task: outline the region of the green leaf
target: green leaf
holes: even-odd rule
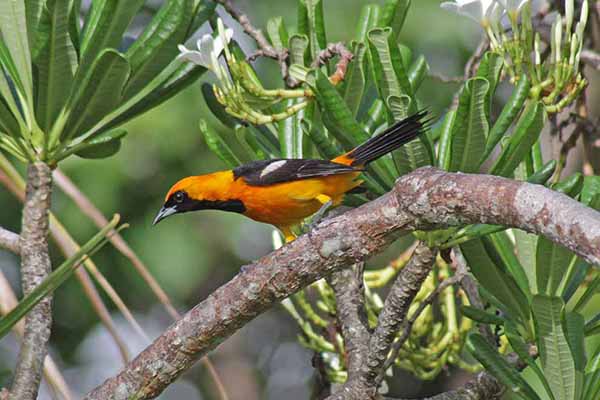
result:
[[[460,308],[462,314],[468,318],[474,321],[485,324],[502,325],[506,324],[506,320],[498,316],[477,308],[470,306],[466,305],[462,305]]]
[[[485,238],[489,241],[489,245],[493,245],[495,251],[496,251],[505,267],[510,273],[521,289],[528,297],[531,292],[527,275],[523,267],[520,263],[514,252],[514,247],[506,232],[497,232],[499,233],[494,233]],[[485,240],[483,242],[487,244]]]
[[[565,277],[568,266],[571,260],[572,254],[569,250],[549,240],[544,237],[540,236],[538,240],[536,254],[536,277],[538,293],[545,294],[552,296],[556,295],[562,279]]]
[[[530,356],[527,345],[521,336],[516,326],[511,322],[507,322],[504,327],[504,332],[506,337],[512,348],[521,360],[525,361],[528,366],[533,370],[543,385],[550,399],[554,400],[554,396],[551,388],[543,372],[534,359]]]
[[[586,375],[585,376],[584,394],[581,398],[584,400],[593,400],[597,399],[600,392],[600,345],[598,345],[595,350],[593,356],[589,358],[588,364],[585,371]]]
[[[322,0],[299,0],[298,5],[298,33],[305,35],[309,38],[309,45],[311,57],[311,61],[315,59],[321,49],[324,49],[327,45],[327,41],[325,31],[325,26],[323,14],[323,4]]]
[[[467,342],[467,348],[472,355],[483,365],[485,369],[497,378],[501,382],[508,387],[511,393],[514,393],[525,399],[536,400],[540,398],[531,387],[521,376],[518,371],[507,362],[485,339],[482,335],[476,333],[469,335]]]
[[[92,2],[91,8],[86,17],[80,51],[81,55],[80,67],[76,78],[77,82],[81,82],[91,73],[90,68],[97,58],[105,54],[106,49],[118,49],[127,28],[139,9],[143,4],[145,0],[96,0]]]
[[[27,26],[28,40],[32,60],[36,58],[39,51],[46,42],[48,38],[49,25],[48,10],[45,6],[46,0],[29,0],[25,2],[25,6]]]
[[[485,78],[470,78],[461,91],[452,130],[451,154],[450,171],[478,172],[480,164],[481,155],[484,150],[489,127],[485,113],[485,99],[489,90],[489,84]]]
[[[429,71],[429,66],[424,56],[420,55],[417,59],[411,66],[408,72],[408,78],[412,88],[413,93],[416,93]]]
[[[528,97],[530,89],[530,84],[526,77],[527,76],[522,76],[505,105],[500,115],[492,127],[486,143],[486,145],[481,162],[485,161],[513,123],[518,115],[521,111],[525,102]]]
[[[121,147],[121,140],[127,133],[127,131],[123,129],[117,129],[111,131],[105,132],[83,142],[78,151],[74,152],[80,157],[90,159],[100,159],[109,157],[117,153]]]
[[[71,41],[77,54],[79,55],[81,38],[80,36],[81,32],[80,22],[81,4],[82,0],[70,0],[69,16],[68,19],[69,28],[68,28]]]
[[[27,22],[25,6],[25,1],[21,0],[2,0],[0,3],[0,30],[2,34],[2,40],[6,46],[16,68],[17,75],[11,75],[23,85],[23,94],[26,99],[32,100],[32,77],[31,56],[28,39],[27,26]]]
[[[214,16],[216,8],[218,4],[211,0],[194,0],[195,8],[193,12],[194,18],[191,24],[188,29],[186,36],[188,38],[195,34],[202,25],[212,17]]]
[[[584,178],[583,187],[581,191],[581,197],[580,201],[584,204],[589,206],[592,202],[594,196],[600,193],[600,176],[593,175],[595,176],[587,176]]]
[[[302,130],[299,124],[299,118],[301,118],[303,113],[301,111],[300,115],[295,115],[291,118],[287,118],[279,122],[279,138],[281,154],[285,158],[302,158],[302,152],[303,148],[302,139],[303,139]],[[301,101],[297,99],[291,99],[285,102],[287,108]]]
[[[398,173],[402,175],[410,172],[420,167],[433,164],[433,156],[430,150],[431,147],[426,145],[427,137],[423,135],[407,143],[392,154]],[[391,96],[387,99],[388,107],[391,111],[395,121],[400,121],[408,116],[408,111],[410,108],[411,98],[405,95],[399,96]]]
[[[476,76],[484,78],[489,82],[489,88],[485,102],[485,112],[489,122],[491,110],[492,100],[496,91],[496,88],[500,80],[501,73],[504,63],[504,57],[496,52],[489,51],[484,54],[477,70]]]
[[[119,221],[119,217],[115,216],[104,228],[95,235],[85,244],[74,255],[64,262],[26,296],[21,300],[17,306],[2,318],[0,320],[0,339],[6,335],[20,319],[24,317],[34,306],[64,283],[75,271],[81,264],[85,258],[90,257],[108,242],[106,235],[116,227]]]
[[[378,24],[379,17],[381,12],[380,6],[376,4],[367,4],[362,7],[357,26],[355,36],[355,42],[366,42],[367,38],[367,33]]]
[[[561,324],[561,314],[564,308],[564,304],[561,298],[542,295],[535,295],[532,300],[532,307],[538,343],[538,348],[543,369],[556,400],[570,400],[575,399],[576,387],[576,374],[575,365],[568,342]]]
[[[378,26],[390,26],[393,30],[395,32],[393,38],[395,42],[403,26],[409,9],[411,4],[411,0],[385,0],[382,11],[380,20]]]
[[[281,49],[286,47],[289,39],[289,35],[282,18],[282,17],[271,17],[267,22],[267,26],[266,30],[269,36],[269,38],[273,46],[277,49]]]
[[[400,51],[396,43],[394,42],[392,28],[374,28],[367,33],[370,55],[369,59],[374,76],[374,81],[378,90],[380,99],[386,99],[390,96],[400,96],[404,94],[412,98],[412,87],[409,80]],[[415,111],[411,109],[411,113]]]
[[[332,159],[340,155],[343,151],[337,146],[335,141],[330,139],[323,130],[318,128],[315,123],[313,125],[310,121],[303,119],[301,125],[304,135],[308,136],[314,144],[322,157],[328,159]]]
[[[210,150],[215,154],[230,168],[234,168],[242,164],[237,156],[223,139],[216,131],[212,130],[204,120],[199,120],[199,126],[200,130]]]
[[[552,176],[557,166],[556,160],[551,160],[541,167],[542,168],[529,177],[527,180],[530,183],[544,185]]]
[[[578,300],[576,304],[573,308],[573,311],[577,312],[581,312],[590,301],[594,295],[598,293],[598,289],[600,286],[600,275],[597,275],[587,286],[584,290],[584,292]],[[587,268],[583,270],[587,272]]]
[[[587,362],[586,358],[585,349],[584,327],[585,323],[584,317],[580,314],[576,312],[570,312],[564,311],[562,317],[562,327],[566,335],[567,341],[572,354],[576,370],[583,373]],[[580,398],[578,394],[575,398]]]
[[[19,137],[19,127],[18,123],[4,98],[0,96],[0,131],[7,133],[14,137]]]
[[[524,322],[529,320],[529,303],[525,295],[518,285],[513,277],[504,269],[502,264],[498,264],[499,257],[490,255],[491,248],[484,245],[483,239],[474,239],[468,242],[463,243],[460,247],[467,261],[472,273],[482,286],[500,301],[508,312],[508,316],[514,319],[519,319]]]
[[[123,55],[115,50],[109,49],[102,52],[92,66],[90,73],[82,83],[73,89],[77,90],[72,94],[69,104],[69,117],[64,132],[64,137],[69,138],[83,135],[105,116],[116,108],[121,102],[121,93],[130,72],[129,63]]]
[[[568,177],[554,185],[552,187],[553,190],[563,193],[569,196],[574,198],[579,194],[583,187],[584,180],[582,174],[578,172]]]
[[[19,145],[16,139],[1,132],[0,133],[0,149],[2,149],[16,157],[21,161],[26,162],[29,160]]]
[[[451,147],[453,128],[454,123],[456,114],[456,111],[450,110],[445,115],[441,130],[440,138],[438,144],[438,153],[437,157],[438,161],[438,167],[443,169],[447,171],[450,169],[451,155]]]
[[[322,72],[316,71],[315,85],[315,90],[318,103],[321,108],[323,117],[327,117],[330,123],[326,125],[335,138],[348,150],[369,139],[369,136],[353,117],[352,113],[336,89]]]
[[[539,102],[529,104],[521,116],[509,141],[494,164],[490,171],[491,174],[508,177],[512,175],[517,167],[531,150],[532,147],[538,139],[545,123],[546,114],[544,105]]]
[[[361,123],[369,134],[372,135],[386,122],[386,106],[382,100],[378,98],[375,98],[372,103],[363,119]]]
[[[532,293],[538,293],[536,275],[536,253],[538,236],[516,229],[512,229],[515,239],[515,246],[516,254],[528,277],[529,284]]]
[[[170,0],[165,2],[138,38],[125,54],[131,66],[131,73],[124,90],[123,95],[125,99],[130,98],[155,77],[173,60],[178,53],[177,45],[185,41],[188,28],[192,21],[193,0]]]
[[[354,57],[348,69],[344,82],[343,98],[351,112],[356,117],[361,103],[366,83],[365,70],[366,56],[366,44],[359,42],[354,45],[353,51]]]
[[[47,4],[51,21],[48,41],[40,51],[39,55],[35,61],[37,68],[37,84],[38,92],[36,98],[36,110],[38,123],[41,129],[48,132],[65,105],[69,96],[74,75],[77,64],[77,56],[68,32],[69,0],[49,0]]]
[[[157,106],[170,99],[195,82],[206,72],[206,68],[188,63],[182,63],[175,61],[155,78],[140,92],[130,99],[125,102],[110,114],[112,117],[108,123],[103,128],[104,130],[113,128]]]

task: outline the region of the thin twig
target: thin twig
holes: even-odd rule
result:
[[[52,185],[52,172],[46,163],[36,162],[28,165],[25,203],[23,207],[23,211],[21,235],[21,273],[23,292],[26,296],[51,273],[51,264],[48,252],[48,244],[49,214]],[[25,321],[25,329],[9,398],[16,400],[33,400],[37,398],[43,366],[43,362],[47,354],[52,322],[52,312],[51,308],[52,296],[48,295],[35,306],[28,314]]]
[[[214,0],[219,4],[239,23],[247,34],[253,38],[259,47],[260,55],[277,60],[280,66],[281,74],[282,78],[287,81],[289,76],[287,60],[288,58],[288,50],[284,48],[282,49],[277,49],[271,46],[269,42],[261,30],[252,25],[248,17],[234,6],[231,0]]]
[[[351,51],[349,51],[341,41],[336,43],[331,43],[315,57],[312,67],[315,68],[325,64],[330,60],[336,56],[339,56],[339,61],[337,62],[335,72],[328,78],[334,86],[335,85],[344,80],[348,65],[350,63],[354,56]]]
[[[0,248],[4,248],[6,250],[10,251],[15,254],[20,255],[20,236],[17,234],[4,228],[0,227]]]

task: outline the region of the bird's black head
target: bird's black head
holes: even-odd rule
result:
[[[246,209],[242,201],[233,199],[223,200],[217,200],[195,199],[190,196],[185,190],[176,190],[169,193],[165,202],[153,221],[153,225],[155,225],[162,220],[172,215],[182,213],[193,211],[211,209],[215,209],[240,213],[243,213]]]

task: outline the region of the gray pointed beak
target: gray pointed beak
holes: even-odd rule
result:
[[[162,207],[156,216],[153,222],[153,225],[155,225],[162,220],[167,217],[177,212],[176,208],[174,207]]]

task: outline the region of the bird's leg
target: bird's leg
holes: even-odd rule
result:
[[[281,227],[279,228],[283,234],[285,239],[285,243],[289,243],[295,240],[296,238],[296,236],[290,228],[286,227],[285,228]]]
[[[330,209],[333,204],[332,198],[323,194],[319,194],[316,198],[322,205],[318,211],[314,215],[308,227],[310,233],[313,229],[323,218],[326,212]]]

